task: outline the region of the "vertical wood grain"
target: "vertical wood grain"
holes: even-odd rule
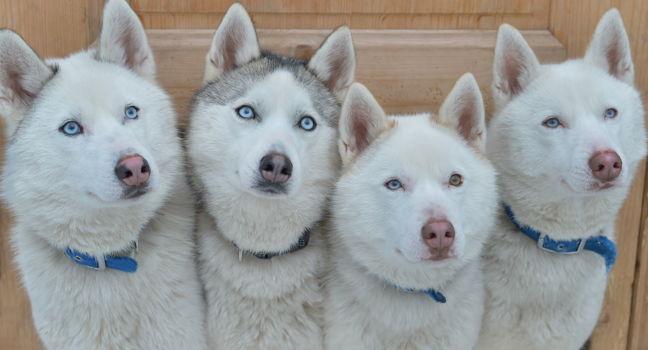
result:
[[[648,337],[644,334],[646,330],[646,273],[643,265],[643,279],[641,274],[635,274],[635,265],[638,258],[645,266],[648,252],[644,247],[637,256],[637,248],[640,237],[640,223],[646,220],[642,208],[645,178],[645,165],[642,165],[637,174],[636,179],[617,221],[616,234],[619,250],[619,257],[610,277],[605,306],[600,318],[599,324],[592,337],[592,350],[608,350],[627,349],[629,344],[632,350],[648,350]],[[603,13],[612,7],[616,7],[620,10],[630,39],[636,71],[635,84],[644,95],[648,90],[648,42],[646,38],[648,31],[648,2],[640,0],[603,0],[599,1],[579,0],[553,0],[551,5],[550,30],[565,46],[569,57],[581,57],[584,53],[593,33],[595,27]],[[644,337],[641,343],[634,337]],[[642,240],[645,245],[646,236]],[[635,295],[633,307],[633,292]],[[628,340],[629,336],[634,339]]]
[[[640,241],[638,245],[637,262],[635,275],[634,292],[632,303],[632,308],[628,341],[628,350],[643,350],[648,349],[648,189],[644,192],[643,199],[643,203]],[[648,172],[644,182],[648,181]]]

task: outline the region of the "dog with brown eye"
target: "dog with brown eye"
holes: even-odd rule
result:
[[[494,169],[483,155],[486,137],[484,107],[478,85],[470,73],[459,79],[435,117],[429,114],[387,116],[368,90],[358,83],[352,86],[343,104],[341,117],[339,146],[343,169],[332,200],[331,273],[327,280],[327,299],[325,305],[325,345],[329,350],[354,349],[472,349],[476,344],[483,313],[484,290],[480,264],[480,252],[494,222],[497,200]]]

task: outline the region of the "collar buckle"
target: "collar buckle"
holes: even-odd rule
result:
[[[578,249],[572,254],[576,254],[579,253],[583,251],[586,245],[587,241],[588,240],[584,238],[580,238],[582,239],[579,239],[579,244]],[[567,253],[570,254],[572,253]]]
[[[571,255],[580,253],[584,250],[587,240],[583,238],[577,240],[578,242],[578,246],[576,250],[567,250],[563,247],[569,242],[561,241],[552,241],[549,247],[544,243],[547,241],[552,239],[545,234],[541,232],[538,238],[537,243],[538,248],[542,250],[550,253],[566,255]]]
[[[95,270],[102,271],[106,269],[106,260],[104,255],[103,254],[98,256],[94,259],[97,261],[97,267],[89,266],[88,267]]]
[[[544,243],[546,236],[546,234],[542,233],[541,233],[536,243],[537,243],[538,248],[544,251],[550,252],[554,252],[552,250],[545,248]]]
[[[608,273],[616,260],[617,252],[616,243],[602,234],[598,236],[576,239],[568,241],[555,240],[545,234],[525,225],[520,224],[516,219],[511,207],[505,203],[503,203],[505,214],[518,231],[536,242],[537,246],[540,250],[556,254],[571,255],[581,253],[584,249],[597,254],[604,258]]]

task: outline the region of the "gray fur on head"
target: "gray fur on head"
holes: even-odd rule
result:
[[[200,89],[194,97],[192,107],[198,100],[204,103],[224,104],[241,96],[254,84],[260,81],[271,73],[281,69],[291,72],[295,78],[309,93],[319,114],[324,116],[329,126],[337,128],[340,108],[340,104],[336,97],[312,71],[308,69],[306,61],[280,55],[267,51],[263,51],[260,57],[237,69],[232,70],[209,82]]]

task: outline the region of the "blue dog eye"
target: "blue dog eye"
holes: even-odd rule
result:
[[[317,124],[313,118],[309,116],[303,116],[299,121],[299,127],[307,131],[311,131],[315,129]]]
[[[247,105],[243,105],[236,110],[238,116],[244,119],[253,119],[256,117],[256,113],[254,109],[251,107]]]
[[[605,119],[611,119],[615,118],[618,114],[618,111],[614,108],[607,108],[605,112]]]
[[[125,118],[133,120],[138,118],[138,116],[139,108],[131,105],[132,106],[127,106],[124,112],[124,114]]]
[[[59,131],[68,136],[74,136],[82,133],[83,129],[79,123],[75,121],[68,121],[59,128]]]
[[[556,117],[552,117],[547,119],[543,122],[543,124],[544,126],[550,128],[556,128],[562,125],[561,121]]]
[[[397,179],[391,179],[385,183],[385,188],[386,186],[389,190],[394,191],[401,189],[403,187],[401,182]]]

